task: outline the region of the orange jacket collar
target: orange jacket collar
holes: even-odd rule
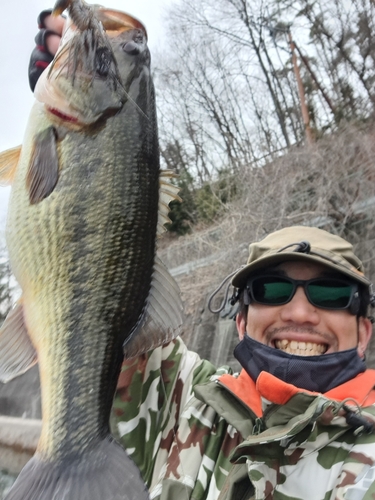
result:
[[[261,372],[255,384],[251,378],[244,369],[237,378],[227,374],[224,375],[219,378],[220,383],[245,404],[258,416],[262,416],[262,409],[261,396],[274,404],[284,404],[288,402],[291,397],[298,393],[318,394],[297,387],[291,384],[286,383],[265,371]],[[330,399],[341,401],[347,398],[351,398],[358,402],[361,406],[367,406],[375,403],[375,370],[369,369],[347,382],[328,391],[324,396]]]

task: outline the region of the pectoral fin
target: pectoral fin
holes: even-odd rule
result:
[[[37,363],[37,357],[36,352],[29,338],[24,320],[22,301],[21,299],[9,313],[0,330],[0,382],[5,383],[24,373],[30,368]]]
[[[139,323],[124,345],[124,352],[125,358],[129,358],[137,356],[172,340],[180,333],[180,329],[183,322],[183,306],[181,301],[179,287],[160,259],[156,258],[154,267],[154,271],[149,295],[144,313]]]
[[[31,204],[38,203],[50,195],[53,191],[57,183],[59,171],[58,162],[58,157],[56,139],[56,133],[54,127],[50,127],[35,136],[34,141],[33,151],[27,175],[26,184],[29,191],[29,199]]]
[[[21,150],[21,146],[19,146],[5,151],[0,154],[0,186],[6,186],[12,184],[16,170],[17,165],[19,161]]]

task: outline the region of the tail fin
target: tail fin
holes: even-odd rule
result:
[[[149,500],[147,489],[141,477],[138,469],[119,444],[111,437],[108,437],[92,450],[76,459],[67,459],[57,462],[45,462],[40,459],[37,454],[29,461],[21,472],[5,499],[6,500]]]

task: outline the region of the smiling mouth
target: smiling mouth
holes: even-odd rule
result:
[[[301,342],[293,340],[281,339],[283,340],[275,340],[275,347],[285,352],[290,354],[294,354],[302,356],[312,356],[321,355],[325,353],[328,348],[327,344],[320,344],[309,342]]]

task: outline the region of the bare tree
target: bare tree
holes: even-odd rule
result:
[[[345,126],[336,133],[322,139],[311,147],[294,147],[287,154],[266,163],[262,168],[244,167],[237,177],[238,187],[237,196],[227,203],[225,211],[215,225],[194,231],[186,237],[170,242],[161,248],[162,259],[172,269],[181,269],[185,263],[189,272],[177,276],[182,289],[187,311],[192,316],[197,315],[195,307],[202,307],[202,297],[206,297],[212,292],[225,276],[246,262],[249,242],[255,241],[280,228],[293,225],[309,225],[326,229],[345,238],[355,245],[357,253],[365,263],[368,275],[375,279],[374,241],[375,227],[375,129],[368,131],[366,127]],[[191,336],[195,328],[193,323],[186,333]]]
[[[279,151],[304,142],[304,129],[287,34],[291,29],[298,48],[299,63],[310,119],[317,137],[335,129],[342,120],[366,120],[373,116],[375,84],[374,59],[375,55],[374,4],[369,0],[357,0],[353,2],[300,0],[272,0],[266,4],[261,0],[250,2],[246,0],[184,0],[170,9],[170,38],[173,42],[173,55],[164,57],[157,73],[157,87],[167,89],[160,94],[162,148],[177,141],[189,162],[189,169],[200,185],[211,181],[223,169],[235,173],[245,165],[260,166],[264,155],[277,155]]]

